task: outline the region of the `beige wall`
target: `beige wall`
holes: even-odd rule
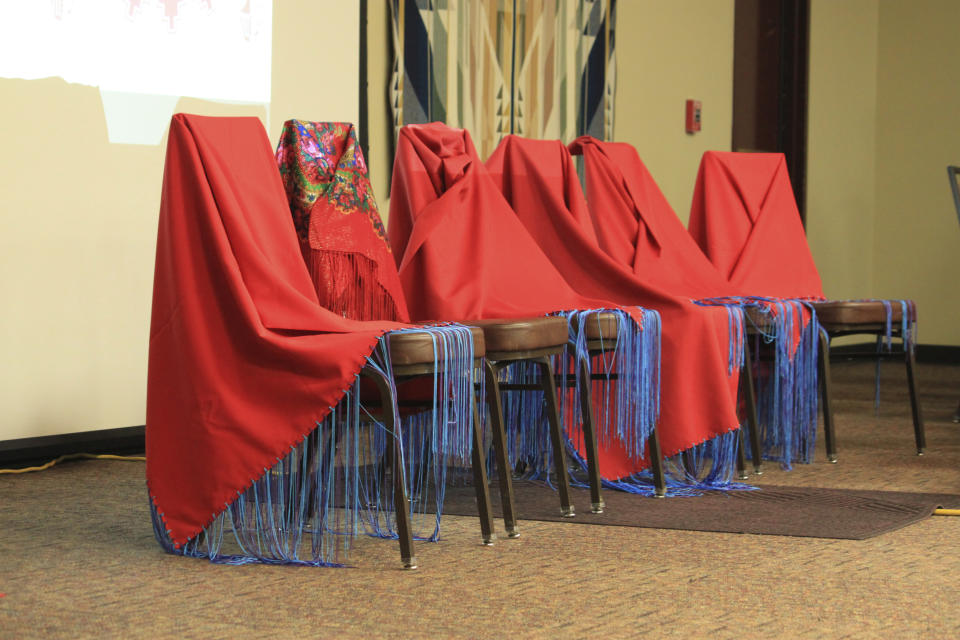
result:
[[[877,0],[813,0],[811,8],[808,136],[807,230],[808,239],[827,296],[840,299],[869,297],[874,294],[875,172],[877,93],[878,9]]]
[[[615,106],[615,140],[633,144],[677,213],[685,222],[688,218],[696,174],[702,153],[707,150],[730,150],[732,126],[732,95],[734,15],[734,0],[673,0],[666,2],[655,0],[631,0],[617,3],[617,92]],[[699,99],[702,103],[702,131],[694,135],[684,132],[685,99]]]
[[[952,0],[905,2],[894,0],[813,0],[811,16],[811,40],[808,190],[808,238],[828,296],[839,298],[874,297],[916,299],[920,315],[920,341],[926,344],[960,345],[960,303],[956,281],[960,273],[960,235],[946,177],[945,165],[960,162],[960,130],[949,123],[950,117],[960,112],[960,70],[952,63],[960,53],[954,27],[960,20],[960,5]]]
[[[51,79],[31,81],[0,79],[0,121],[4,122],[0,161],[0,295],[4,305],[0,318],[0,440],[137,425],[144,423],[147,345],[154,257],[164,146],[109,145],[98,89]],[[357,2],[277,0],[274,4],[272,103],[268,121],[264,107],[231,105],[181,99],[177,110],[215,115],[256,115],[266,122],[271,139],[276,141],[283,121],[289,118],[357,120],[358,107],[357,58],[358,10]]]
[[[367,159],[370,178],[384,221],[388,218],[388,196],[391,177],[393,145],[393,134],[392,115],[389,98],[389,89],[393,60],[393,53],[389,4],[382,0],[373,0],[368,3],[367,27],[368,49],[368,78],[367,97],[368,101],[369,155]]]
[[[879,29],[876,186],[877,202],[873,252],[876,295],[895,298],[912,297],[917,301],[920,315],[920,339],[923,343],[960,345],[960,231],[946,176],[946,165],[960,163],[960,4],[954,0],[927,0],[908,2],[880,0]]]

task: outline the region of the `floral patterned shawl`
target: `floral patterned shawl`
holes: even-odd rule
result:
[[[302,251],[318,294],[321,305],[341,315],[357,320],[410,320],[392,253],[367,174],[367,168],[352,124],[290,120],[284,126],[276,156]]]

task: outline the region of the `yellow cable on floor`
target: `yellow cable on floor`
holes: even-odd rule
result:
[[[16,474],[46,470],[63,461],[77,459],[102,459],[132,461],[145,461],[146,458],[142,456],[121,456],[109,454],[99,454],[78,453],[63,455],[40,466],[28,467],[20,469],[0,469],[0,474]]]
[[[933,515],[950,516],[960,516],[960,509],[951,509],[942,508],[934,510]]]

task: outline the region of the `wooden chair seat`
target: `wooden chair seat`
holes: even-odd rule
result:
[[[618,334],[619,324],[619,317],[615,313],[603,311],[599,311],[587,315],[584,319],[584,328],[588,340],[615,340]],[[573,321],[577,322],[578,318],[575,316]]]
[[[819,323],[828,331],[850,331],[863,330],[869,333],[885,326],[887,319],[887,312],[882,301],[829,301],[813,303]],[[894,303],[891,307],[891,321],[898,326],[902,321],[903,310],[900,304]]]
[[[388,333],[391,363],[395,367],[406,367],[418,365],[429,365],[432,369],[434,362],[434,339],[428,333]],[[470,327],[474,342],[474,355],[476,359],[484,358],[486,351],[484,332],[481,328]]]
[[[537,352],[541,350],[553,348],[559,351],[568,341],[568,327],[566,319],[562,315],[521,319],[472,321],[468,324],[482,329],[488,357],[494,360],[515,359],[514,353]]]

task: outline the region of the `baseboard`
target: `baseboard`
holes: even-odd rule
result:
[[[919,362],[925,362],[941,364],[949,364],[960,365],[960,346],[952,345],[930,345],[918,344],[916,356]]]
[[[960,365],[960,346],[950,345],[938,345],[918,344],[916,350],[916,359],[918,363],[949,364]],[[831,358],[842,359],[844,355],[874,351],[876,347],[875,342],[864,342],[866,343],[839,345],[831,348]]]
[[[126,455],[141,454],[145,451],[145,426],[128,427],[0,441],[0,467],[23,467],[50,460],[66,454],[80,453]]]

